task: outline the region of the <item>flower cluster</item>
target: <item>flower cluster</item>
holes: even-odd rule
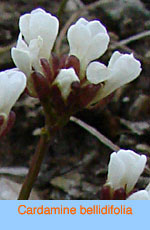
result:
[[[68,55],[62,55],[62,57],[57,57],[52,51],[58,33],[59,25],[58,19],[40,8],[21,16],[19,22],[20,33],[18,39],[16,47],[13,47],[11,51],[12,58],[18,69],[8,71],[0,73],[0,86],[2,89],[0,95],[0,134],[4,133],[4,129],[7,129],[7,125],[9,118],[11,108],[25,88],[27,78],[27,87],[26,91],[31,96],[39,98],[45,112],[47,119],[51,120],[51,125],[63,119],[68,120],[71,115],[84,108],[88,108],[97,104],[100,100],[108,95],[121,86],[135,79],[141,73],[141,65],[139,61],[134,58],[132,54],[122,54],[117,51],[113,53],[111,58],[107,67],[100,62],[94,61],[104,54],[108,47],[110,38],[105,27],[98,20],[88,21],[81,17],[75,24],[70,26],[67,33],[67,37],[69,44],[70,50]],[[9,92],[6,97],[7,90]]]
[[[145,167],[146,162],[147,160],[145,155],[140,155],[131,150],[124,150],[122,149],[117,152],[113,152],[110,157],[110,161],[108,167],[108,174],[107,181],[102,190],[102,198],[105,199],[126,199],[133,190],[137,182],[139,177],[142,173]],[[133,195],[132,196],[131,194],[131,200]]]
[[[41,9],[35,9],[30,14],[26,14],[20,17],[19,25],[20,31],[17,46],[12,49],[12,57],[17,67],[26,74],[28,81],[27,85],[30,95],[39,97],[42,102],[43,98],[45,104],[46,97],[52,99],[47,99],[47,103],[50,103],[54,110],[61,114],[72,114],[83,108],[92,106],[99,102],[99,100],[105,97],[121,86],[135,79],[140,74],[141,70],[140,62],[135,59],[132,54],[122,54],[118,52],[114,52],[107,67],[105,65],[94,60],[100,57],[107,49],[110,40],[106,28],[98,20],[88,21],[81,17],[75,24],[70,26],[67,33],[67,37],[69,44],[70,50],[68,55],[64,55],[60,58],[57,57],[51,52],[58,33],[59,22],[58,22],[57,18]]]
[[[19,24],[20,33],[18,39],[16,47],[12,47],[11,55],[17,69],[8,70],[0,73],[0,137],[5,135],[9,131],[13,124],[15,119],[15,114],[10,110],[26,87],[26,92],[31,96],[38,97],[45,113],[46,123],[46,127],[48,131],[55,131],[66,123],[69,119],[71,115],[84,108],[89,108],[96,105],[102,99],[110,94],[118,88],[125,84],[130,82],[139,76],[141,69],[141,65],[139,61],[134,58],[133,54],[125,54],[115,51],[112,55],[107,66],[95,60],[102,56],[108,48],[110,38],[106,29],[99,20],[88,21],[81,17],[75,24],[70,26],[67,33],[67,37],[70,49],[69,54],[58,57],[52,52],[59,28],[59,23],[57,18],[46,12],[42,9],[37,9],[20,17]],[[110,161],[108,167],[108,176],[107,181],[102,190],[102,199],[145,199],[150,200],[150,185],[144,190],[133,193],[133,190],[137,182],[139,177],[143,171],[146,163],[146,156],[137,154],[130,150],[122,150],[111,154]]]

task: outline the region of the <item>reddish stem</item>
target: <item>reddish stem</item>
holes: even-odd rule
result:
[[[46,134],[45,135],[41,135],[40,139],[33,157],[32,160],[30,168],[26,178],[24,182],[19,195],[18,200],[28,200],[29,197],[33,186],[36,179],[40,170],[42,162],[49,145],[49,140]]]

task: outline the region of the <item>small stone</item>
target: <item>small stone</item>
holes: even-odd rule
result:
[[[137,144],[136,147],[137,150],[143,153],[150,153],[150,146],[146,144]]]
[[[80,187],[81,183],[82,175],[76,172],[72,172],[65,175],[61,176],[60,176],[53,178],[50,182],[53,186],[60,189],[77,199],[80,198],[82,193]]]
[[[130,117],[135,119],[138,120],[142,120],[149,119],[150,115],[150,96],[149,96],[142,94],[134,101],[134,102],[129,111],[129,115]]]
[[[134,146],[136,144],[136,140],[131,137],[127,136],[129,135],[122,134],[120,137],[119,141],[119,145],[122,146]]]
[[[0,180],[0,200],[17,200],[20,190],[22,185],[11,180],[4,177],[1,177]],[[32,190],[30,197],[31,200],[38,200],[40,199],[34,190],[33,192]]]
[[[134,133],[138,135],[143,135],[148,131],[150,130],[150,126],[149,122],[144,121],[138,122],[134,122],[127,120],[124,119],[120,119],[121,124],[122,124],[124,125]]]

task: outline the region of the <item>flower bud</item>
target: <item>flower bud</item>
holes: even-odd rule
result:
[[[47,13],[43,10],[39,8],[39,9],[34,10],[29,14],[25,14],[20,17],[19,23],[20,33],[17,44],[16,48],[12,48],[12,57],[16,66],[28,76],[29,76],[33,69],[39,72],[43,71],[42,70],[40,64],[40,59],[45,57],[48,61],[49,60],[52,48],[54,44],[58,31],[59,22],[58,22],[57,18],[53,16],[49,13]]]
[[[68,68],[70,69],[61,69],[54,82],[54,84],[56,84],[59,88],[61,92],[62,96],[64,99],[65,100],[66,100],[71,91],[71,86],[73,82],[80,82],[80,81],[73,68]]]
[[[145,155],[140,155],[130,150],[124,150],[122,149],[117,152],[118,153],[114,152],[112,153],[110,159],[110,161],[108,167],[108,173],[107,182],[106,184],[111,186],[111,187],[114,191],[121,188],[124,188],[127,194],[132,191],[134,187],[137,182],[139,177],[142,173],[143,171],[147,160]]]
[[[97,84],[103,82],[103,86],[99,91],[93,102],[94,103],[98,102],[98,101],[107,96],[117,89],[118,88],[132,81],[138,77],[142,69],[141,70],[141,65],[139,61],[134,58],[133,54],[122,54],[117,51],[115,52],[114,52],[109,62],[108,67],[98,62],[94,62],[90,63],[88,67],[86,72],[88,81],[94,84]]]
[[[9,126],[10,127],[14,121],[14,116],[11,112],[10,114],[11,109],[21,94],[24,90],[26,86],[26,79],[25,75],[21,72],[16,70],[17,69],[12,69],[10,70],[4,71],[0,73],[0,134],[1,136],[4,131],[4,129],[10,129]],[[8,124],[9,127],[6,125]]]
[[[90,22],[83,18],[80,18],[76,23],[69,28],[67,36],[69,42],[70,50],[70,55],[73,55],[77,57],[80,61],[81,65],[85,68],[89,62],[98,58],[105,52],[108,46],[109,40],[109,36],[107,32],[105,27],[97,20],[90,21]]]

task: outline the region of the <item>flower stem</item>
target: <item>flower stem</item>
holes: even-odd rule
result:
[[[18,200],[28,200],[29,197],[34,183],[37,177],[41,167],[42,162],[49,145],[49,139],[47,134],[44,134],[42,133],[38,144],[33,157],[32,160],[30,168],[26,178],[24,182],[19,195]]]

